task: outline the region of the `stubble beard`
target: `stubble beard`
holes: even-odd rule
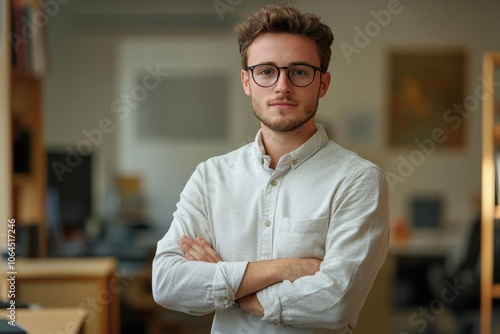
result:
[[[265,108],[272,108],[266,102],[260,103],[252,98],[252,107],[255,115],[263,125],[273,131],[283,133],[288,132],[292,132],[297,130],[313,118],[316,114],[319,102],[319,92],[316,100],[305,106],[300,110],[289,111],[283,110],[279,111],[279,120],[272,120],[272,117],[266,117],[265,112]],[[298,114],[300,115],[291,119],[287,117],[289,113]]]

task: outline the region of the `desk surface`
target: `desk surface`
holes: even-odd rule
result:
[[[18,258],[16,265],[19,279],[44,279],[51,278],[56,279],[79,278],[90,278],[107,276],[116,270],[117,263],[114,258],[107,257],[105,258]]]
[[[24,309],[20,309],[16,310],[16,323],[25,329],[26,329],[29,334],[43,334],[54,333],[79,334],[87,315],[85,310],[81,308],[51,308],[49,309],[34,310]]]
[[[413,232],[409,238],[405,240],[399,240],[395,238],[391,238],[389,249],[389,254],[397,256],[445,256],[457,249],[460,245],[462,237],[460,234],[452,231],[427,231],[423,230]]]

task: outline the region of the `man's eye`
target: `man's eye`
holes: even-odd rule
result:
[[[309,73],[308,69],[304,68],[294,68],[292,72],[293,75],[296,76],[305,76],[309,75]]]
[[[274,74],[276,70],[273,68],[263,68],[258,70],[258,75],[266,76],[270,76],[274,75]]]

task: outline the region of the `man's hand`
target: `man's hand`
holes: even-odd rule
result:
[[[178,243],[183,250],[186,258],[191,261],[200,261],[212,263],[217,263],[221,261],[221,259],[217,253],[213,249],[203,238],[199,237],[195,238],[194,240],[184,235],[181,238]]]

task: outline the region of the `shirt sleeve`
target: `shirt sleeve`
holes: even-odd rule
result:
[[[326,239],[326,254],[319,271],[313,276],[306,276],[292,282],[284,281],[259,291],[257,296],[264,309],[263,321],[274,324],[302,327],[341,329],[354,329],[360,311],[372,286],[378,272],[386,258],[389,238],[389,221],[388,188],[383,172],[376,167],[363,170],[352,177],[341,192],[332,202],[332,212]]]
[[[192,238],[200,236],[213,245],[213,239],[208,218],[205,197],[204,177],[202,165],[200,165],[193,174],[182,192],[171,226],[166,234],[158,243],[155,257],[153,261],[152,292],[156,302],[166,308],[194,315],[202,315],[210,313],[217,309],[225,309],[234,304],[235,294],[238,289],[248,262],[220,262],[216,264],[197,261],[189,261],[185,259],[183,252],[178,243],[181,236],[186,235]]]

